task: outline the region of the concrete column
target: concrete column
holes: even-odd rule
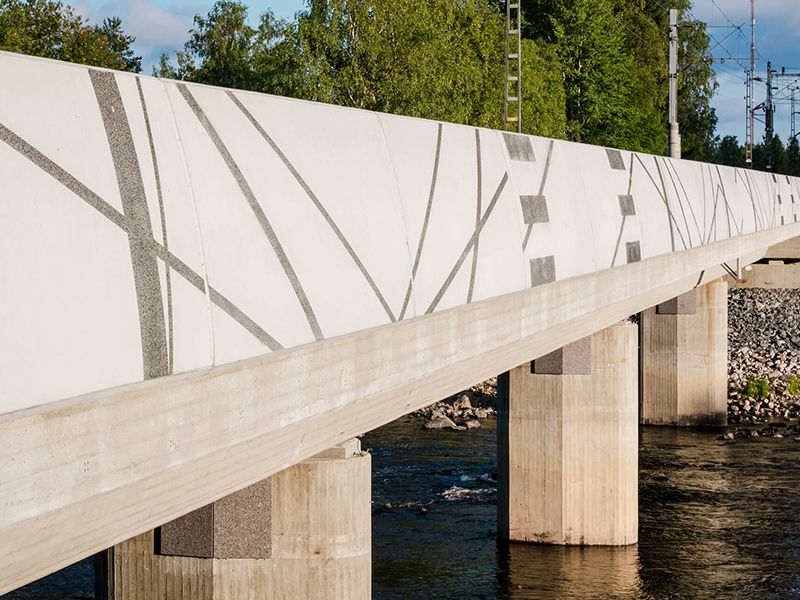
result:
[[[109,597],[115,600],[261,600],[306,598],[325,599],[370,599],[371,592],[371,457],[361,452],[358,440],[352,440],[283,471],[268,479],[191,513],[160,528],[118,545],[111,551],[109,586]]]
[[[727,423],[727,282],[720,280],[712,282],[642,313],[641,350],[642,385],[641,420],[642,424],[682,426],[698,425],[721,426]]]
[[[503,375],[498,381],[498,534],[507,540],[570,545],[625,545],[638,542],[638,524],[637,327],[625,321]]]

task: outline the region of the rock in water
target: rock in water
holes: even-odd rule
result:
[[[456,410],[464,410],[471,409],[472,405],[470,400],[468,396],[465,394],[462,395],[454,402],[453,407]]]
[[[465,425],[467,429],[478,428],[481,426],[479,421],[477,419],[473,419],[465,422],[464,425]]]
[[[457,430],[466,428],[457,426],[456,423],[446,416],[439,415],[434,417],[424,424],[425,429],[450,429]]]

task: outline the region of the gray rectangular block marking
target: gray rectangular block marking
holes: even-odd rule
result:
[[[623,217],[628,216],[635,216],[636,212],[634,200],[632,195],[628,194],[622,194],[618,196],[620,207],[621,214]]]
[[[607,157],[611,168],[615,170],[626,170],[623,157],[621,151],[613,149],[606,149]]]
[[[535,360],[531,364],[531,373],[541,375],[591,375],[592,371],[591,363],[592,353],[591,343],[592,337],[588,336],[569,344]]]
[[[627,242],[626,245],[627,263],[632,263],[641,261],[641,250],[639,241],[635,241],[631,242]]]
[[[779,205],[782,204],[782,198],[780,194],[778,194],[777,197],[778,203]]]
[[[525,224],[549,223],[549,216],[545,196],[541,195],[529,195],[520,197],[521,205]]]
[[[556,279],[554,255],[530,259],[531,281],[532,287],[554,282]]]
[[[535,156],[530,139],[524,135],[505,132],[503,136],[511,160],[531,162],[535,162]]]
[[[697,313],[697,307],[698,297],[697,286],[694,289],[660,304],[656,308],[656,313],[660,315],[688,315]],[[697,284],[701,283],[702,275]]]

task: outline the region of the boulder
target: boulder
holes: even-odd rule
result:
[[[457,426],[456,423],[446,416],[440,415],[435,416],[425,423],[424,427],[427,429],[445,429],[462,430],[466,428],[464,427]]]

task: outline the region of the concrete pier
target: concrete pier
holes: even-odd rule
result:
[[[643,312],[641,326],[642,399],[641,420],[642,424],[681,426],[725,426],[727,419],[727,282],[717,280]]]
[[[118,545],[110,551],[109,596],[115,600],[166,600],[279,599],[312,598],[336,600],[367,599],[371,598],[371,457],[361,452],[358,440],[351,440],[161,527]]]
[[[498,534],[507,540],[570,545],[624,545],[637,543],[638,526],[637,327],[624,321],[533,362],[524,364],[501,376],[498,386]]]

